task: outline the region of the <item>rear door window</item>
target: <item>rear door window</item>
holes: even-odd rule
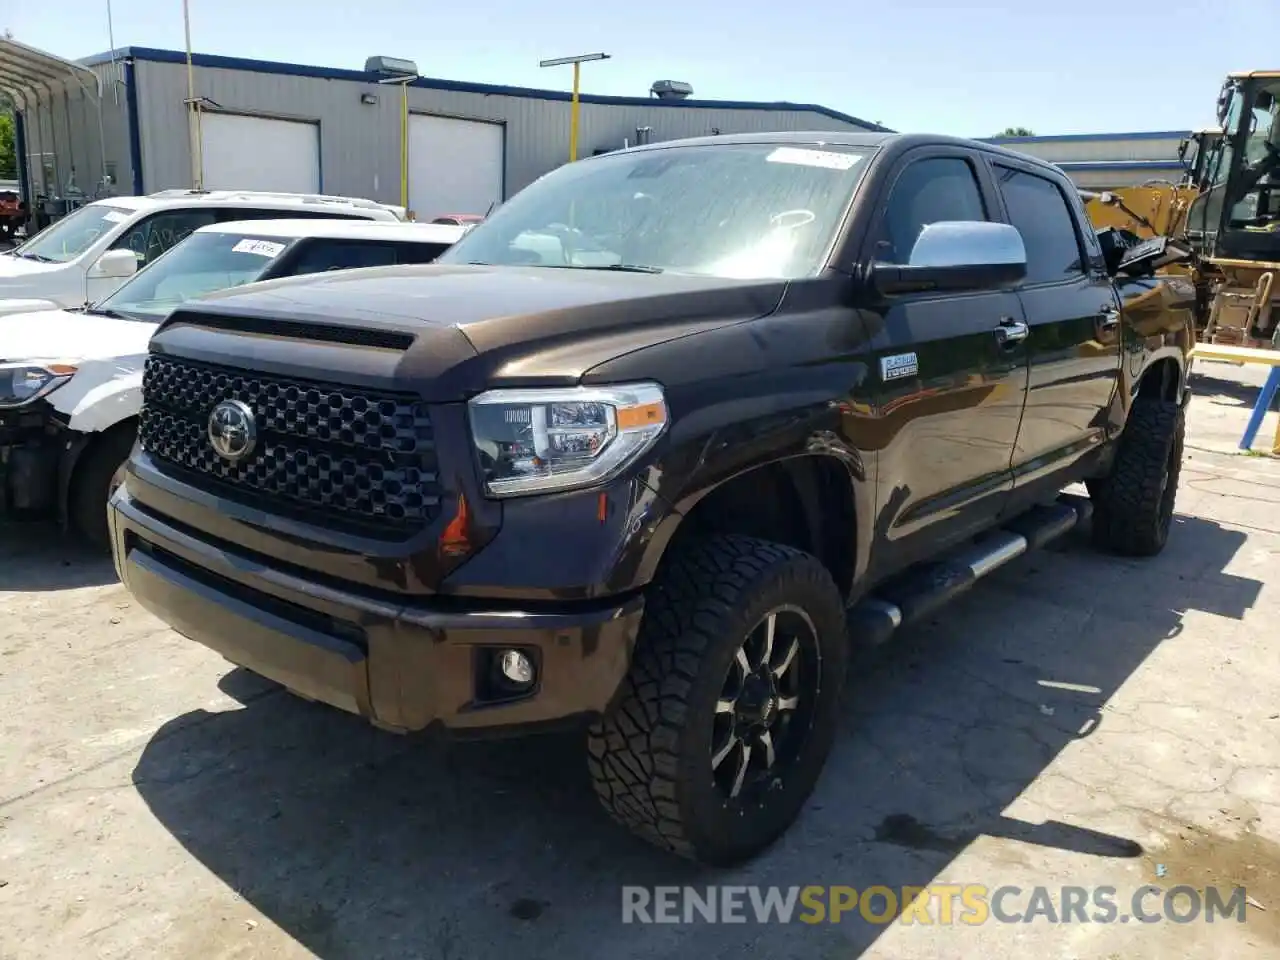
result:
[[[150,263],[185,239],[198,228],[212,224],[217,221],[217,210],[205,208],[162,211],[141,219],[135,223],[112,244],[112,248],[128,248],[134,252],[140,269]]]
[[[304,242],[303,247],[289,272],[293,274],[307,274],[326,271],[431,262],[445,249],[446,245],[425,243],[315,238]]]
[[[1057,184],[1045,178],[999,164],[994,164],[995,174],[1011,223],[1021,233],[1027,253],[1027,284],[1045,283],[1077,278],[1086,272],[1075,220],[1062,191]]]

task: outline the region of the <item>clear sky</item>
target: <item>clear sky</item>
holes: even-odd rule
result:
[[[370,54],[413,59],[424,76],[567,89],[571,68],[538,69],[538,60],[590,52],[609,52],[612,60],[583,66],[584,92],[643,96],[658,78],[688,81],[699,98],[816,102],[897,129],[988,137],[1011,125],[1030,127],[1037,134],[1187,129],[1212,123],[1214,101],[1224,75],[1231,70],[1280,67],[1276,42],[1280,0],[1073,0],[959,0],[806,0],[682,0],[666,3],[608,0],[569,5],[526,0],[366,0],[190,0],[194,51],[358,69]],[[72,59],[109,49],[107,0],[1,0],[0,25],[23,42]],[[181,0],[111,0],[115,44],[184,49]]]

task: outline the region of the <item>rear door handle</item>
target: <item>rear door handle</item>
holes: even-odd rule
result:
[[[1007,346],[1025,340],[1029,334],[1029,326],[1024,322],[1015,320],[1011,318],[1005,318],[994,330],[997,341],[1001,346]]]

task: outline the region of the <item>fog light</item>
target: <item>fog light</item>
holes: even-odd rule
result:
[[[500,669],[504,677],[512,683],[523,686],[531,684],[534,679],[534,667],[529,657],[517,650],[507,650],[502,652],[500,659]]]

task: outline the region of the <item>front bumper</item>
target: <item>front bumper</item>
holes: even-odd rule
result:
[[[305,696],[364,717],[379,727],[406,732],[432,727],[493,732],[596,717],[608,709],[628,668],[642,612],[642,598],[548,605],[525,609],[506,604],[448,601],[413,603],[313,581],[251,555],[210,543],[161,518],[130,497],[126,483],[113,497],[109,510],[113,555],[120,578],[139,603],[179,632],[241,665]],[[526,652],[538,668],[534,688],[518,695],[493,693],[488,669],[497,651],[513,648]]]

